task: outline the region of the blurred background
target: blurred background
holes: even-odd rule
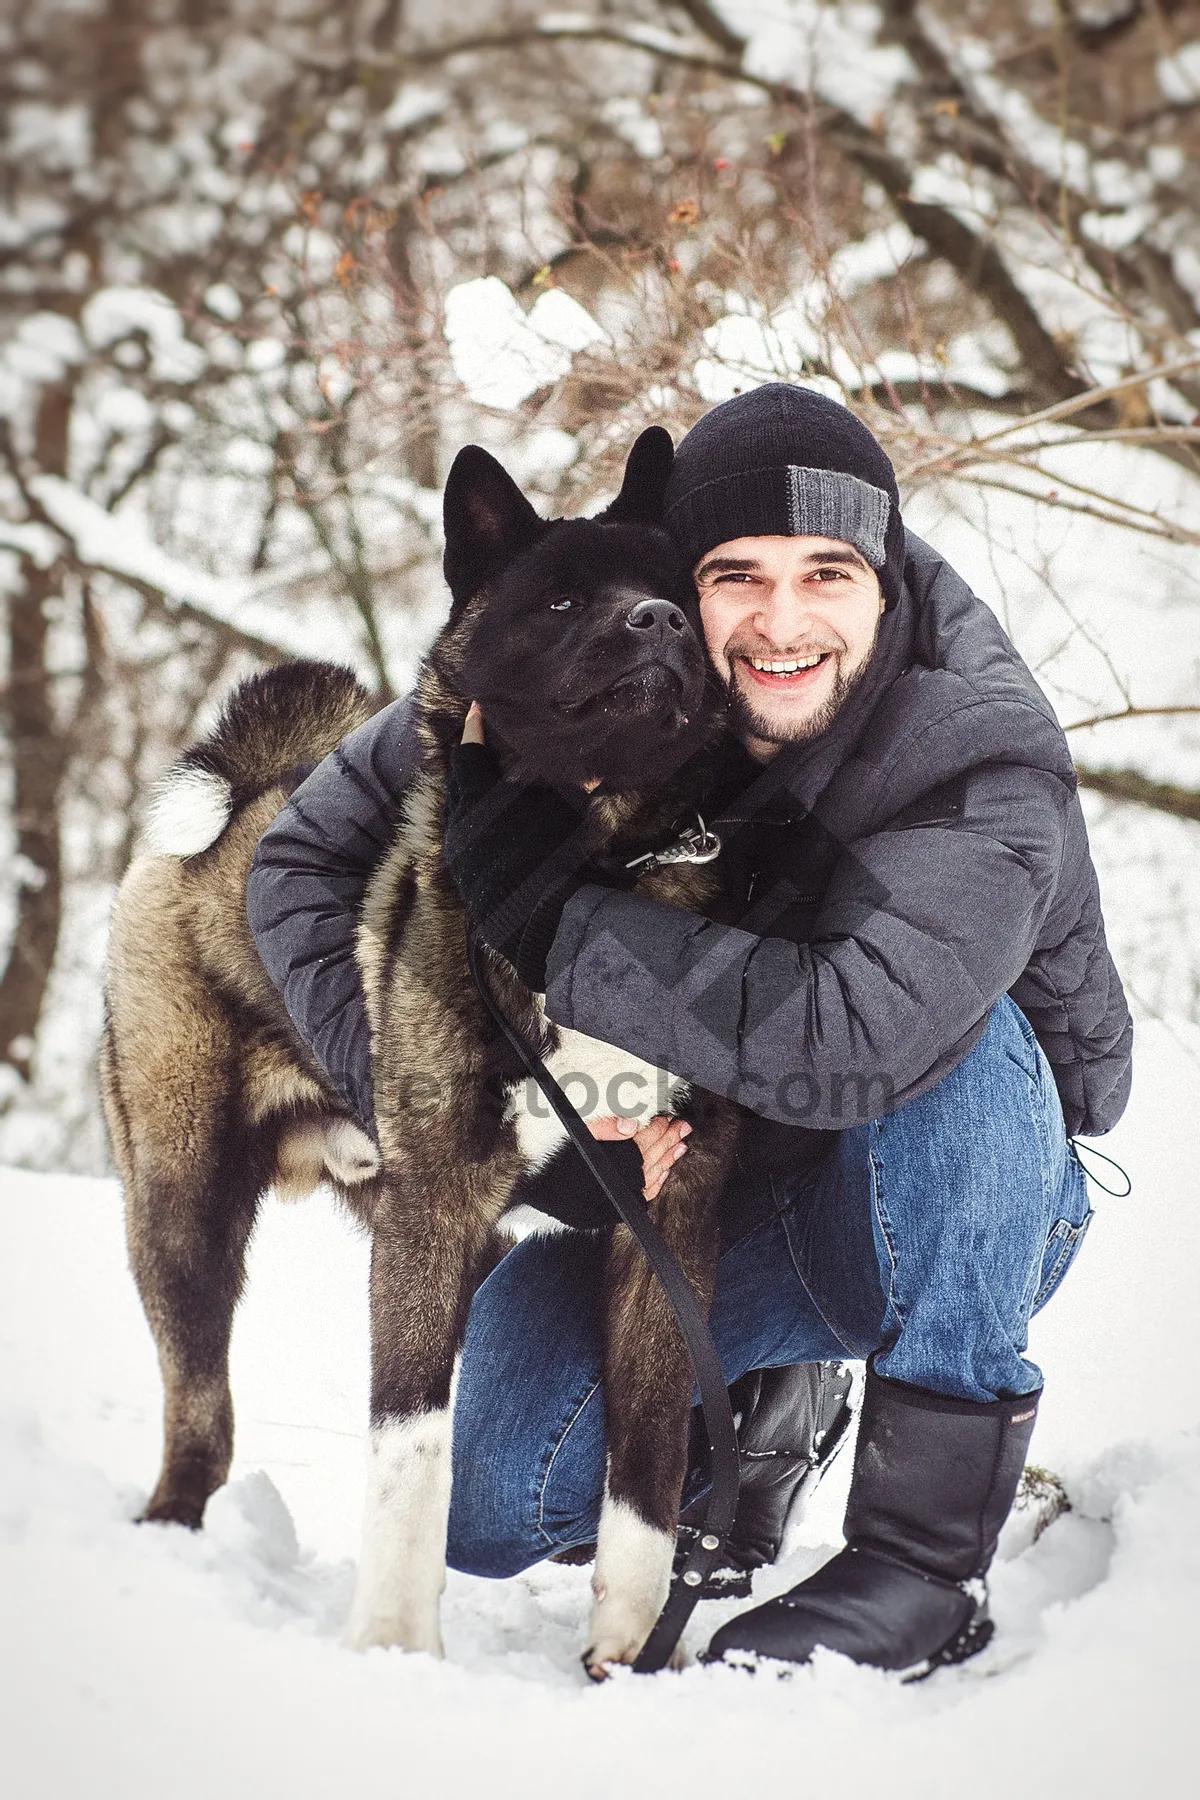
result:
[[[1196,0],[584,0],[570,11],[488,0],[3,0],[0,11],[0,1162],[94,1172],[107,1163],[94,1079],[106,916],[155,780],[245,673],[299,653],[351,663],[383,701],[405,690],[446,605],[440,574],[440,486],[456,448],[472,440],[493,448],[547,513],[591,510],[613,491],[628,444],[651,421],[681,434],[708,405],[765,379],[807,382],[853,406],[891,451],[911,526],[945,553],[995,609],[1059,709],[1080,769],[1113,946],[1137,1012],[1177,1022],[1182,1057],[1200,1008],[1200,11]]]

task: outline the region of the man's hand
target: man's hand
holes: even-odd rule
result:
[[[585,796],[563,794],[540,784],[519,785],[503,779],[501,768],[485,743],[482,712],[473,702],[465,721],[462,740],[452,753],[447,777],[444,843],[445,861],[466,908],[471,929],[511,962],[521,980],[534,991],[545,990],[545,962],[567,899],[588,877],[580,872],[585,858],[572,846],[584,815]]]
[[[643,1194],[646,1199],[653,1200],[659,1193],[673,1164],[686,1153],[684,1140],[693,1129],[689,1123],[664,1115],[657,1115],[640,1129],[635,1118],[609,1116],[588,1120],[588,1128],[592,1136],[601,1141],[616,1141],[632,1138],[642,1154],[644,1181]]]

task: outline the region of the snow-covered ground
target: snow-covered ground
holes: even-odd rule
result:
[[[366,1372],[365,1246],[328,1200],[265,1209],[234,1344],[239,1453],[231,1485],[214,1499],[204,1535],[130,1524],[157,1470],[159,1389],[152,1348],[125,1264],[118,1189],[110,1183],[5,1170],[0,1179],[0,1781],[11,1800],[190,1800],[191,1796],[467,1795],[593,1797],[631,1789],[691,1799],[776,1793],[924,1800],[947,1796],[1182,1794],[1195,1791],[1194,1695],[1200,1645],[1200,1349],[1195,1289],[1200,1261],[1194,1130],[1200,1111],[1200,1032],[1153,1023],[1141,1029],[1136,1093],[1125,1123],[1105,1144],[1133,1173],[1132,1198],[1095,1197],[1098,1217],[1070,1280],[1035,1328],[1034,1349],[1049,1382],[1034,1455],[1064,1478],[1074,1506],[1031,1549],[1011,1527],[992,1583],[998,1638],[976,1662],[912,1688],[830,1657],[789,1679],[702,1668],[590,1687],[579,1668],[588,1572],[547,1565],[499,1584],[451,1575],[446,1607],[447,1662],[376,1651],[361,1659],[338,1648],[355,1555]],[[759,1580],[762,1595],[797,1580],[836,1543],[846,1458],[801,1527],[788,1562]],[[730,1607],[702,1605],[689,1638],[696,1648]]]

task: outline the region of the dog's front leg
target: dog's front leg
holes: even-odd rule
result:
[[[634,1663],[668,1596],[686,1463],[693,1376],[686,1348],[663,1290],[627,1229],[617,1229],[610,1254],[604,1374],[608,1469],[593,1576],[594,1599],[584,1664],[593,1679],[603,1679],[611,1665]],[[707,1145],[697,1132],[687,1156],[673,1169],[651,1211],[670,1248],[674,1251],[707,1313],[715,1279],[718,1243],[715,1198],[727,1160],[726,1133],[718,1129]]]
[[[451,1381],[476,1277],[488,1244],[489,1223],[458,1194],[446,1194],[444,1184],[424,1170],[419,1177],[387,1182],[374,1220],[371,1279],[372,1398],[362,1555],[344,1642],[358,1650],[384,1645],[442,1655],[438,1605],[445,1581],[445,1552],[451,1488]]]

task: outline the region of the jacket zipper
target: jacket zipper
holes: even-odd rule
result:
[[[818,902],[822,896],[818,893],[806,893],[793,896],[790,904],[810,904]],[[759,873],[756,869],[752,874],[748,884],[744,905],[749,908],[759,879]]]

